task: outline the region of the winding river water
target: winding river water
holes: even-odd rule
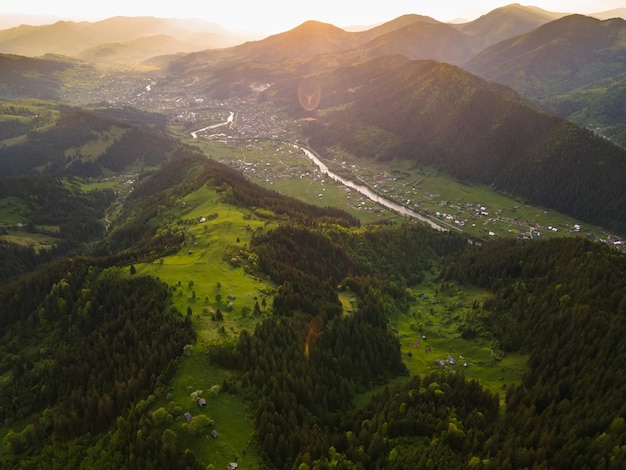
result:
[[[306,156],[319,168],[321,172],[327,175],[332,179],[341,183],[346,186],[355,190],[367,197],[371,200],[394,211],[402,215],[417,219],[428,224],[434,229],[442,231],[447,231],[447,229],[437,224],[431,220],[412,210],[395,202],[385,198],[376,193],[366,186],[356,183],[353,181],[345,179],[329,170],[328,168],[311,149],[293,144],[297,148],[303,151]]]
[[[319,169],[323,173],[332,179],[348,187],[357,191],[371,200],[401,215],[413,218],[422,221],[437,230],[444,231],[448,231],[448,229],[438,224],[416,212],[404,206],[383,197],[373,191],[368,187],[342,177],[330,171],[326,165],[322,162],[312,149],[292,143],[290,144],[302,151]],[[191,132],[193,139],[197,138],[197,133],[233,123],[234,119],[234,112],[230,112],[228,119],[224,122],[217,123]]]

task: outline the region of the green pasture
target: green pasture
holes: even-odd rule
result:
[[[9,231],[3,235],[0,235],[0,238],[9,242],[24,246],[31,246],[37,253],[38,251],[53,248],[59,240],[52,236],[45,234],[28,232],[16,230],[17,231]]]
[[[0,226],[13,226],[19,223],[26,223],[31,213],[28,203],[19,197],[12,196],[8,196],[0,199]]]
[[[461,372],[469,379],[476,379],[486,388],[499,394],[503,401],[508,386],[520,383],[526,368],[527,356],[516,354],[505,354],[496,348],[495,342],[488,338],[462,339],[459,327],[465,316],[472,308],[473,301],[477,301],[482,304],[488,293],[479,289],[463,290],[454,285],[448,286],[445,291],[438,286],[428,282],[413,288],[416,299],[412,302],[409,312],[393,319],[393,324],[398,334],[404,361],[411,374],[425,375],[434,372]],[[456,363],[451,365],[449,358],[453,359]],[[436,364],[438,358],[444,365]]]
[[[31,246],[37,252],[48,249],[53,248],[59,240],[51,236],[38,233],[25,232],[16,230],[7,232],[5,235],[0,235],[0,239],[23,246]]]
[[[111,129],[105,132],[101,132],[98,136],[98,138],[88,142],[81,146],[68,148],[65,152],[65,157],[75,157],[80,156],[82,160],[95,161],[100,155],[104,154],[108,147],[121,137],[127,130],[113,126]]]
[[[180,361],[180,365],[171,388],[166,395],[161,397],[153,404],[152,411],[163,407],[171,416],[165,426],[176,433],[178,447],[192,449],[194,454],[207,464],[212,464],[217,468],[225,468],[229,462],[236,460],[246,468],[254,468],[259,465],[260,459],[256,445],[253,439],[254,426],[250,418],[250,414],[243,400],[238,396],[222,392],[220,386],[230,373],[210,365],[205,353],[200,347],[195,347]],[[189,428],[184,417],[184,412],[189,412],[196,419],[202,414],[214,422],[199,433],[194,433]],[[197,398],[204,398],[207,406],[199,407]],[[214,429],[220,434],[215,439],[209,432]]]
[[[32,99],[21,99],[8,102],[0,103],[0,115],[6,118],[17,118],[31,120],[38,119],[39,124],[43,125],[52,123],[57,119],[60,114],[58,107],[59,103],[54,101],[44,100],[34,98]]]
[[[183,447],[189,447],[204,462],[213,463],[216,468],[223,468],[235,458],[247,468],[258,466],[260,459],[251,439],[254,428],[244,402],[240,397],[216,391],[230,373],[208,363],[207,350],[213,344],[235,341],[242,329],[254,330],[255,324],[263,317],[253,317],[254,303],[268,300],[273,287],[269,282],[252,276],[230,258],[232,254],[244,253],[254,232],[267,229],[265,220],[248,211],[220,202],[216,192],[205,186],[181,200],[174,212],[184,225],[189,241],[178,253],[143,264],[136,265],[137,274],[146,274],[157,277],[175,288],[173,299],[178,310],[184,314],[191,309],[194,327],[197,333],[196,343],[187,347],[171,386],[165,395],[159,398],[153,408],[163,407],[171,414],[179,414],[168,427],[176,432],[177,440]],[[220,436],[216,439],[210,435],[211,427],[207,427],[202,433],[191,435],[180,411],[195,414],[206,414],[212,421]],[[199,395],[207,400],[207,407],[200,409],[190,393],[202,391]],[[223,315],[223,321],[214,320],[218,308]],[[233,251],[233,247],[244,248],[242,252]]]

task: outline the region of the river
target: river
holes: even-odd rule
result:
[[[236,115],[231,110],[229,116],[225,122],[222,122],[205,127],[197,130],[190,133],[194,139],[198,138],[197,133],[212,129],[231,124],[234,122],[234,116]]]
[[[341,183],[346,186],[355,190],[362,194],[371,200],[395,212],[421,221],[428,224],[434,229],[442,231],[448,231],[448,229],[437,224],[428,218],[410,209],[395,202],[385,198],[376,193],[366,186],[356,183],[353,181],[345,179],[338,175],[331,172],[328,168],[311,149],[294,144],[291,144],[303,151],[306,156],[319,168],[321,172],[327,175],[332,179]]]

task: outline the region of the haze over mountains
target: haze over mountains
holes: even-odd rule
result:
[[[38,56],[50,53],[72,56],[100,63],[130,64],[140,62],[151,56],[168,53],[187,52],[209,48],[229,47],[255,36],[229,31],[217,24],[199,20],[164,19],[151,17],[115,17],[96,22],[59,21],[52,24],[37,26],[22,25],[0,31],[0,52],[29,56]],[[146,49],[147,43],[151,43],[150,48]]]
[[[626,246],[626,22],[508,5],[471,22],[453,24],[411,14],[357,32],[312,19],[281,33],[244,42],[219,26],[145,17],[10,28],[0,32],[0,468],[130,468],[405,469],[626,468]]]
[[[318,108],[328,128],[312,129],[310,137],[322,145],[341,145],[354,153],[386,160],[399,156],[424,164],[435,164],[460,179],[483,183],[609,227],[626,227],[620,209],[626,206],[626,195],[618,180],[625,175],[620,151],[597,138],[551,119],[508,90],[476,79],[466,69],[496,82],[507,84],[545,109],[594,123],[593,129],[623,145],[626,141],[626,116],[623,86],[626,69],[626,21],[621,19],[601,20],[579,15],[565,15],[513,4],[493,11],[468,24],[450,25],[419,15],[406,15],[365,31],[349,32],[330,24],[309,21],[283,33],[229,47],[157,56],[143,62],[158,74],[159,87],[193,90],[199,95],[219,99],[257,95],[259,83],[265,90],[260,96],[297,115],[303,111],[293,102],[297,82],[311,76],[321,84],[322,98]],[[71,52],[83,63],[51,56],[36,60],[3,55],[5,79],[0,91],[6,99],[22,96],[56,97],[67,86],[63,79],[68,70],[80,68],[86,76],[100,73],[87,60],[124,63],[127,57],[136,62],[142,42],[143,57],[150,56],[158,49],[157,43],[177,49],[185,23],[151,18],[116,18],[92,24],[59,23],[43,28],[24,27],[0,32],[5,46]],[[578,92],[586,87],[596,90],[589,99],[576,99],[576,105],[564,102],[563,94]],[[359,126],[366,126],[375,137],[353,140]],[[455,65],[448,67],[406,62],[426,60]],[[587,177],[559,178],[559,175],[584,172]],[[165,38],[151,35],[156,29],[170,34]],[[198,36],[197,29],[186,34],[186,41]],[[402,55],[406,60],[378,59]],[[585,157],[574,149],[586,149]],[[598,106],[609,101],[613,106]],[[387,63],[388,70],[378,68]]]

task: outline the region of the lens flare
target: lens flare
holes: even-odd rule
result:
[[[316,109],[320,102],[321,98],[321,88],[318,82],[311,79],[306,79],[299,84],[298,89],[298,96],[300,104],[304,110],[308,111],[312,111]]]
[[[315,341],[321,329],[322,325],[322,321],[318,318],[309,326],[307,334],[304,345],[304,353],[305,359],[309,359],[309,349],[311,342]]]

